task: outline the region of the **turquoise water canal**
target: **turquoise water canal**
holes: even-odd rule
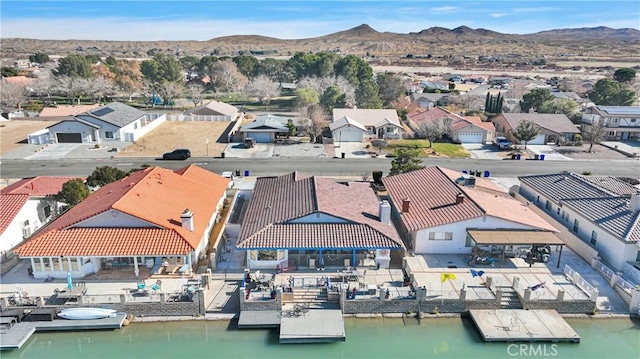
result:
[[[199,321],[132,324],[120,330],[108,331],[84,331],[35,334],[20,350],[2,352],[1,358],[116,358],[120,359],[129,358],[245,358],[249,359],[286,358],[400,358],[468,358],[472,359],[487,358],[491,359],[516,357],[599,358],[640,358],[640,323],[627,319],[568,319],[569,324],[582,336],[582,342],[578,344],[562,343],[511,344],[507,343],[484,343],[469,318],[424,319],[419,326],[415,320],[406,323],[401,319],[357,319],[345,318],[347,341],[343,343],[278,345],[278,329],[237,330],[234,323],[218,321]]]

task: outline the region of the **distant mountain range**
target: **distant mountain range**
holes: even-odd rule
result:
[[[384,32],[379,32],[367,25],[363,24],[351,29],[313,38],[287,40],[255,35],[239,35],[214,38],[206,41],[134,41],[46,40],[11,38],[1,39],[1,53],[3,58],[22,56],[38,51],[54,55],[65,55],[73,53],[96,53],[104,56],[113,55],[117,57],[144,57],[148,50],[176,53],[180,56],[191,55],[201,56],[211,54],[223,55],[252,54],[260,56],[288,56],[299,51],[309,52],[334,51],[343,54],[369,55],[379,57],[397,57],[409,54],[439,57],[516,56],[528,58],[570,56],[586,59],[602,58],[632,61],[640,59],[640,30],[627,28],[619,29],[603,27],[549,30],[525,35],[505,34],[486,29],[473,29],[463,25],[453,29],[434,27],[407,34]]]

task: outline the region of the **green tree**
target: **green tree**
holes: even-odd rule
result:
[[[297,135],[296,134],[296,127],[292,119],[288,119],[287,124],[288,131],[287,136],[288,137]]]
[[[50,61],[48,54],[42,53],[36,53],[34,54],[29,56],[29,61],[34,63],[38,63],[42,64]]]
[[[184,70],[187,72],[187,79],[190,80],[195,77],[195,73],[197,72],[197,66],[200,60],[200,59],[194,56],[185,56],[181,58],[180,57],[179,61],[182,68]]]
[[[90,195],[90,191],[81,179],[77,178],[69,181],[63,184],[61,191],[56,195],[56,199],[61,202],[65,203],[72,207],[79,203],[83,200]]]
[[[547,101],[541,104],[538,108],[538,113],[544,113],[563,114],[570,118],[571,118],[576,111],[578,111],[579,107],[575,101],[571,99],[555,99],[551,101]]]
[[[419,158],[419,154],[417,150],[408,149],[404,148],[399,148],[401,149],[396,150],[396,156],[391,163],[392,165],[389,175],[390,176],[418,170],[425,168],[425,166],[421,164],[421,159]]]
[[[291,72],[291,70],[288,66],[287,61],[270,58],[262,59],[256,68],[254,77],[262,74],[267,76],[271,79],[276,81],[281,82],[293,81],[295,78]]]
[[[0,70],[2,76],[5,77],[9,77],[18,76],[19,74],[19,70],[13,67],[2,67]]]
[[[296,97],[296,104],[300,107],[304,107],[309,105],[318,104],[320,101],[320,96],[316,90],[308,88],[300,88],[295,91]]]
[[[538,136],[540,130],[539,126],[531,121],[527,120],[522,120],[518,125],[516,130],[513,134],[517,139],[524,142],[526,151],[528,142],[534,139]]]
[[[522,101],[520,101],[520,107],[523,112],[528,113],[530,109],[537,111],[538,107],[544,102],[553,100],[554,98],[549,89],[545,88],[537,88],[530,91],[524,95]]]
[[[379,97],[378,89],[378,85],[372,80],[362,80],[356,89],[355,98],[358,108],[367,109],[377,109],[382,108],[382,102]]]
[[[355,55],[348,55],[337,61],[334,67],[335,74],[344,76],[354,86],[358,87],[361,82],[366,81],[373,81],[374,78],[372,69],[367,62]]]
[[[405,90],[400,77],[390,73],[378,73],[376,80],[379,90],[379,97],[382,102],[383,106],[390,106],[392,103],[394,101],[401,97],[405,92]]]
[[[97,167],[88,177],[86,181],[87,185],[94,187],[97,186],[103,186],[121,179],[127,176],[127,173],[115,167],[106,166]]]
[[[615,80],[621,83],[627,83],[631,82],[635,79],[636,75],[636,71],[634,69],[630,68],[620,68],[614,72],[613,76]]]
[[[260,62],[259,60],[252,56],[242,55],[233,58],[233,61],[236,65],[238,69],[241,73],[247,77],[251,77],[254,76],[256,69]]]
[[[175,57],[162,54],[155,54],[152,59],[143,61],[140,65],[140,71],[145,78],[156,84],[159,84],[163,82],[184,82],[180,63]]]
[[[58,60],[58,65],[54,72],[55,76],[64,76],[75,77],[88,78],[93,77],[93,72],[91,69],[91,62],[85,57],[81,55],[69,55]]]
[[[338,87],[334,86],[329,86],[322,95],[320,99],[320,104],[324,109],[326,113],[331,113],[334,107],[344,107],[346,96]]]
[[[625,84],[616,81],[611,79],[601,79],[596,82],[593,89],[589,94],[589,99],[597,105],[604,106],[628,106],[633,105],[636,99],[636,93]]]

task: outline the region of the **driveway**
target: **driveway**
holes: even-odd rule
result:
[[[491,144],[481,144],[462,144],[463,148],[465,148],[470,154],[473,159],[503,160],[505,156],[501,156],[501,151],[495,146]]]
[[[359,142],[335,142],[334,146],[335,150],[335,156],[340,158],[344,152],[346,158],[371,158],[366,147],[367,144]]]
[[[32,155],[26,157],[23,159],[30,160],[47,160],[60,159],[65,158],[68,154],[84,145],[80,143],[60,143],[58,144],[51,144],[45,147],[41,150],[37,152]]]
[[[528,145],[526,148],[535,154],[542,155],[542,153],[545,157],[544,161],[545,160],[560,161],[569,161],[574,159],[563,155],[556,151],[557,146],[541,145]]]
[[[274,150],[273,157],[328,157],[325,153],[323,144],[301,143],[296,143],[292,144],[276,144]]]
[[[275,144],[269,143],[258,143],[252,148],[246,148],[243,143],[231,143],[226,146],[223,153],[224,153],[225,157],[232,158],[270,158],[274,155]]]

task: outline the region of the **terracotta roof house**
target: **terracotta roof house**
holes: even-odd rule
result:
[[[372,139],[376,138],[383,139],[399,139],[402,135],[402,126],[395,109],[355,109],[333,108],[333,117],[331,129],[334,141],[343,142],[360,142],[364,139]],[[358,131],[352,129],[354,123],[359,124],[358,129],[362,128],[366,128],[366,133],[362,134]]]
[[[219,121],[233,121],[237,118],[238,114],[238,108],[232,105],[223,102],[215,101],[211,101],[203,106],[197,107],[189,111],[188,114],[208,116],[213,116]]]
[[[446,110],[439,107],[430,107],[426,108],[419,108],[414,110],[407,115],[409,126],[417,133],[421,125],[437,120],[446,118],[451,120],[451,128],[448,134],[453,140],[463,143],[483,143],[492,141],[495,133],[495,129],[493,123],[489,122],[483,122],[479,117],[469,116],[461,116]]]
[[[206,253],[210,232],[223,205],[228,179],[194,165],[174,171],[158,167],[152,167],[138,171],[118,181],[105,185],[78,204],[64,213],[15,250],[21,258],[30,258],[34,278],[66,278],[67,270],[76,278],[117,267],[123,267],[137,276],[140,271],[140,265],[144,265],[154,273],[163,270],[169,272],[188,272],[201,256]],[[172,269],[162,265],[163,258],[173,265]]]
[[[523,120],[531,121],[541,127],[539,134],[535,139],[528,142],[529,145],[541,145],[549,143],[557,143],[562,138],[568,141],[572,141],[575,134],[579,134],[580,130],[571,121],[566,115],[562,114],[515,113],[501,113],[489,119],[495,125],[496,135],[506,137],[513,143],[520,143],[512,134],[517,131],[519,123]]]
[[[61,190],[64,183],[72,179],[72,177],[57,177],[37,176],[39,177],[26,178],[12,184],[0,190],[0,251],[10,250],[58,215],[62,211],[63,205],[53,197]]]
[[[390,250],[404,250],[403,244],[392,222],[389,203],[380,200],[367,183],[352,182],[348,183],[338,183],[332,178],[302,175],[296,171],[282,176],[258,178],[242,222],[236,248],[248,251],[247,264],[251,269],[284,267],[351,266],[375,265],[386,269],[390,263]],[[369,264],[367,258],[373,257]]]
[[[533,240],[538,237],[556,233],[556,229],[528,208],[505,193],[490,180],[466,175],[456,171],[435,166],[419,170],[383,178],[383,182],[389,194],[394,216],[397,220],[406,245],[417,253],[426,253],[469,254],[475,245],[475,240],[469,231],[481,230],[497,238],[513,236],[524,236]]]
[[[101,106],[98,104],[94,104],[90,105],[59,105],[55,107],[44,107],[40,113],[39,117],[62,117],[73,116],[89,111],[99,108]]]
[[[275,142],[276,138],[280,136],[286,136],[289,131],[287,124],[289,118],[267,114],[265,115],[260,115],[255,117],[253,121],[241,127],[238,132],[243,135],[243,139],[252,138],[258,143],[271,143]]]
[[[28,135],[28,142],[32,144],[55,143],[99,143],[113,141],[132,142],[140,138],[158,126],[166,120],[166,115],[145,112],[119,102],[113,102],[104,106],[89,110],[66,119],[45,129]]]
[[[594,106],[586,109],[582,117],[581,125],[583,132],[589,132],[590,128],[593,123],[601,123],[605,129],[605,138],[608,140],[620,141],[618,140],[636,140],[640,139],[640,106]]]
[[[546,211],[573,232],[586,243],[597,250],[603,260],[617,270],[622,270],[626,262],[640,262],[640,195],[633,186],[616,178],[607,176],[585,176],[573,173],[559,173],[555,174],[526,176],[519,177],[521,183],[519,193]]]

